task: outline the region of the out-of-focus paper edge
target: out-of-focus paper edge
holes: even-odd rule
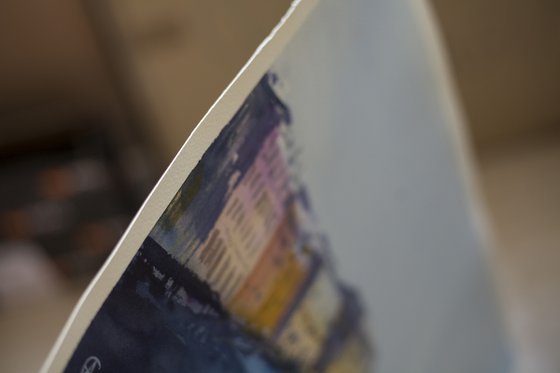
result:
[[[42,368],[40,372],[58,372],[63,371],[82,337],[101,306],[151,230],[180,187],[202,157],[204,153],[223,128],[232,118],[252,90],[267,71],[306,18],[318,0],[295,0],[279,23],[257,49],[249,60],[213,105],[191,134],[152,191],[119,241],[112,253],[86,290],[71,314]]]
[[[427,0],[409,0],[419,27],[422,36],[424,40],[424,47],[428,49],[428,55],[430,59],[430,65],[440,93],[441,106],[444,111],[446,127],[454,153],[454,158],[457,165],[468,204],[467,211],[474,226],[480,246],[484,249],[482,254],[488,259],[488,264],[493,267],[496,265],[491,248],[495,246],[495,239],[492,232],[488,210],[483,200],[480,183],[474,160],[473,148],[470,142],[470,138],[467,128],[468,123],[459,99],[454,78],[450,71],[448,58],[434,14],[433,8]]]
[[[500,314],[504,314],[505,301],[503,297],[505,285],[501,273],[501,268],[496,257],[496,251],[497,241],[494,233],[495,231],[488,208],[483,196],[480,178],[477,170],[473,148],[467,128],[468,123],[458,96],[455,81],[449,67],[450,65],[444,47],[432,7],[427,0],[418,1],[414,0],[409,0],[415,10],[419,24],[432,60],[431,66],[435,73],[441,93],[442,107],[446,111],[449,135],[455,152],[455,158],[462,180],[462,184],[465,189],[466,199],[468,204],[467,208],[481,247],[486,266],[489,271],[488,275],[497,300],[496,306]],[[505,324],[503,326],[506,334],[510,333]]]

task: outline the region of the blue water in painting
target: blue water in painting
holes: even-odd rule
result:
[[[105,371],[166,372],[248,372],[273,372],[294,370],[295,366],[279,358],[275,351],[263,341],[248,334],[232,321],[220,307],[216,297],[207,286],[183,268],[153,240],[148,238],[141,248],[91,324],[66,368],[66,372],[79,372],[86,359],[91,356],[97,357]]]

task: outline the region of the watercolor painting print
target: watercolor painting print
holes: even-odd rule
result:
[[[460,372],[506,372],[511,360],[486,262],[486,239],[471,178],[460,111],[453,97],[437,32],[428,4],[422,1],[294,0],[287,12],[199,123],[136,215],[109,258],[81,298],[42,368],[44,373],[126,371],[149,372]]]
[[[337,278],[330,259],[327,239],[318,227],[309,198],[298,174],[298,143],[293,139],[291,111],[274,92],[275,75],[268,73],[261,79],[232,119],[222,130],[185,181],[145,240],[87,329],[66,367],[67,372],[78,372],[92,357],[107,371],[167,372],[193,371],[210,372],[271,372],[308,370],[332,372],[368,371],[371,355],[369,341],[362,328],[362,309],[355,293]]]

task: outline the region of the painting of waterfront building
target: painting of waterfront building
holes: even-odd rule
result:
[[[288,108],[275,94],[273,74],[267,74],[260,81],[231,120],[223,129],[191,172],[141,246],[124,273],[92,321],[67,366],[67,371],[79,371],[85,360],[94,355],[107,370],[172,372],[189,371],[218,372],[270,372],[307,370],[336,372],[367,371],[370,358],[370,345],[362,327],[362,310],[356,294],[338,279],[330,259],[327,238],[319,228],[311,207],[310,199],[300,179],[297,163],[298,145],[292,134],[293,119]]]

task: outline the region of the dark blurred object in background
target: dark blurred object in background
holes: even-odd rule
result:
[[[76,126],[80,131],[58,133],[23,143],[17,143],[0,148],[0,219],[1,223],[0,240],[0,249],[4,254],[9,251],[16,255],[18,248],[24,247],[28,251],[37,252],[30,259],[36,261],[40,258],[48,258],[51,263],[43,265],[55,270],[57,274],[66,279],[82,278],[87,280],[101,265],[126,227],[131,217],[144,197],[145,186],[136,178],[130,177],[130,164],[120,161],[121,151],[108,133],[101,130],[102,126],[93,123],[86,125]],[[11,277],[12,289],[20,283],[27,284],[27,271]],[[12,303],[11,299],[5,299],[15,292],[4,291],[4,284],[0,284],[0,303]],[[0,277],[9,268],[0,267]]]
[[[145,138],[139,115],[130,109],[129,100],[122,92],[123,81],[116,78],[110,62],[112,57],[107,54],[81,2],[72,0],[56,0],[21,2],[9,0],[0,4],[0,131],[0,294],[0,310],[36,298],[52,296],[69,285],[87,283],[109,254],[155,181],[155,176],[160,172],[162,161]]]

